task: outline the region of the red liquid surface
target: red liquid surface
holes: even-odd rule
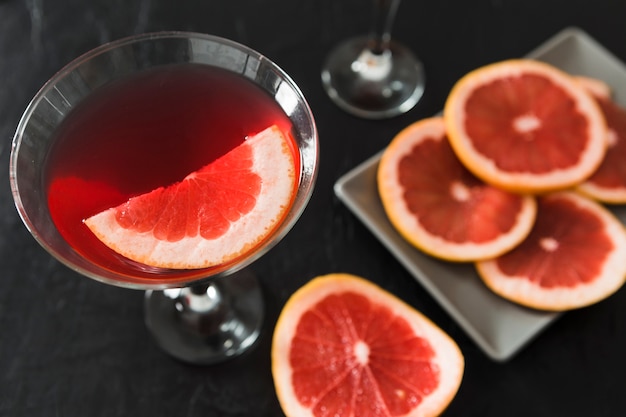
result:
[[[241,143],[245,138],[275,124],[284,132],[291,132],[291,121],[268,94],[248,80],[224,70],[194,64],[181,64],[146,71],[110,84],[96,91],[70,113],[59,128],[45,168],[49,210],[56,227],[69,244],[84,257],[104,268],[127,276],[129,281],[152,279],[167,279],[178,280],[187,276],[202,276],[207,271],[174,271],[152,270],[120,256],[101,243],[83,223],[84,219],[124,202],[129,198],[179,181]]]

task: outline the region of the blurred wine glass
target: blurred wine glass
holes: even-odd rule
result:
[[[381,119],[393,117],[405,113],[414,107],[423,95],[425,83],[423,65],[409,49],[391,39],[391,30],[401,0],[373,0],[373,17],[370,35],[353,38],[343,42],[331,51],[322,68],[322,83],[328,95],[340,108],[356,116],[371,119]]]

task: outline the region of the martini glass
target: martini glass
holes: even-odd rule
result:
[[[411,110],[417,103],[424,92],[425,80],[423,65],[408,48],[391,40],[391,29],[401,0],[374,0],[372,29],[369,36],[356,37],[343,42],[331,51],[323,65],[321,76],[324,89],[332,100],[342,109],[356,116],[369,119],[381,119],[393,117]]]
[[[145,311],[146,323],[159,345],[172,356],[183,361],[196,364],[218,363],[245,352],[259,336],[263,318],[264,304],[259,283],[249,266],[279,242],[293,226],[305,208],[312,193],[318,170],[318,137],[313,115],[303,95],[293,80],[272,61],[247,47],[226,39],[208,35],[185,32],[159,32],[134,36],[100,46],[71,62],[50,79],[35,96],[23,114],[13,139],[10,166],[10,182],[17,210],[26,227],[39,244],[54,257],[76,272],[106,284],[145,291]],[[286,217],[267,239],[232,262],[202,270],[174,270],[152,268],[128,262],[128,269],[117,269],[104,266],[84,255],[61,235],[54,223],[48,208],[45,166],[59,126],[72,110],[101,87],[139,72],[177,64],[192,64],[213,66],[249,80],[275,101],[291,122],[291,133],[297,145],[300,162],[299,182],[294,201]]]

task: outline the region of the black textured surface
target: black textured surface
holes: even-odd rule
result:
[[[491,362],[435,302],[364,227],[333,195],[332,186],[338,177],[383,148],[397,131],[415,120],[438,113],[453,82],[469,70],[492,61],[521,56],[567,26],[579,26],[621,59],[626,61],[626,2],[619,0],[404,0],[395,24],[394,37],[411,47],[424,62],[428,79],[424,98],[409,114],[387,121],[365,121],[345,114],[331,103],[322,90],[319,73],[324,57],[338,41],[368,31],[370,0],[232,0],[228,1],[108,0],[0,0],[0,166],[0,274],[0,416],[189,416],[250,417],[283,416],[274,392],[270,369],[270,345],[273,326],[282,305],[292,292],[316,275],[346,271],[369,278],[429,316],[458,342],[467,360],[463,385],[444,416],[535,416],[626,416],[626,288],[600,304],[564,315],[510,361],[502,364]],[[10,141],[23,109],[40,86],[68,61],[102,43],[136,33],[160,30],[191,30],[227,37],[255,48],[282,66],[302,88],[316,116],[321,140],[321,172],[310,206],[292,232],[254,267],[261,278],[267,302],[267,318],[261,340],[249,354],[219,366],[195,367],[175,362],[159,350],[143,325],[142,292],[105,286],[75,274],[50,257],[30,236],[17,216],[9,190],[8,169]]]

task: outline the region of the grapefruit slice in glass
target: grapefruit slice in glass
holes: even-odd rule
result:
[[[284,307],[276,324],[272,346],[272,370],[277,394],[284,412],[288,417],[305,416],[322,417],[337,416],[380,417],[403,416],[427,417],[439,415],[453,399],[461,383],[464,367],[464,359],[458,347],[450,337],[423,315],[394,296],[362,278],[346,274],[331,274],[314,279],[293,294]]]
[[[564,189],[576,185],[591,175],[600,164],[606,149],[606,125],[602,114],[595,101],[575,78],[548,64],[526,59],[504,61],[482,67],[467,74],[454,85],[445,103],[444,116],[450,141],[455,152],[468,169],[486,182],[508,190],[535,193]]]
[[[444,121],[439,116],[416,122],[400,132],[383,152],[377,174],[378,190],[386,213],[391,223],[406,240],[416,247],[433,256],[452,261],[471,261],[495,257],[509,250],[521,242],[529,233],[535,218],[536,206],[534,197],[511,193],[487,184],[476,177],[462,165],[451,148],[447,138]]]
[[[174,269],[190,269],[210,267],[231,261],[256,246],[268,236],[282,220],[288,211],[297,187],[294,157],[287,138],[275,125],[250,138],[236,148],[175,184],[135,197],[116,207],[108,209],[85,220],[86,224],[97,237],[110,248],[128,258],[149,266]]]
[[[495,259],[476,263],[477,271],[487,286],[502,297],[526,306],[544,310],[562,311],[586,306],[599,301],[611,295],[623,285],[626,275],[626,233],[623,225],[612,213],[599,203],[573,192],[556,192],[538,198],[538,213],[536,222],[528,238],[513,250]]]
[[[608,129],[607,136],[607,151],[601,164],[593,174],[578,186],[578,190],[588,196],[604,203],[613,204],[626,204],[626,110],[611,99],[610,95],[600,92],[593,92],[595,97],[605,117]]]

